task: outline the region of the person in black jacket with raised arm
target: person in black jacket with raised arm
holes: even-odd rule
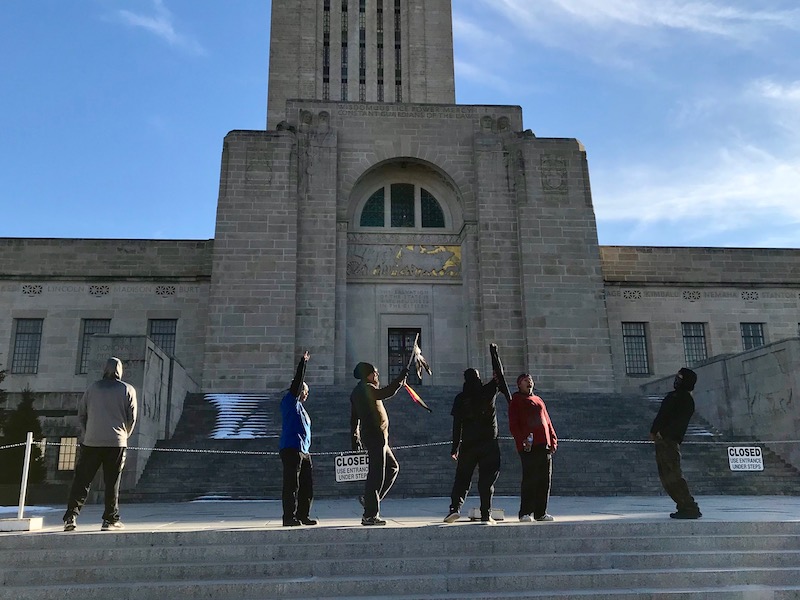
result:
[[[496,345],[491,343],[490,348],[493,370],[493,379],[484,385],[477,370],[470,368],[464,371],[464,382],[462,392],[455,397],[452,410],[453,426],[451,456],[457,463],[455,478],[451,494],[450,510],[444,521],[451,524],[460,518],[460,510],[469,491],[475,468],[479,470],[478,486],[480,497],[481,521],[486,524],[494,524],[491,512],[494,486],[499,475],[501,459],[498,437],[498,427],[495,400],[498,391],[503,391],[505,398],[510,399]]]
[[[280,455],[283,466],[283,487],[282,492],[283,526],[316,525],[317,521],[310,517],[310,511],[313,500],[313,468],[310,454],[311,436],[311,420],[303,405],[308,397],[309,389],[304,380],[305,370],[310,356],[307,350],[299,361],[295,375],[289,389],[281,400],[282,429],[280,441]]]

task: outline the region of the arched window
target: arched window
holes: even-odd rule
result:
[[[384,223],[384,189],[380,188],[379,190],[375,191],[365,204],[361,214],[360,225],[363,227],[383,227]]]
[[[378,189],[369,197],[362,209],[359,221],[361,227],[422,228],[442,228],[446,226],[444,212],[439,202],[432,193],[418,185],[406,183],[392,183]]]

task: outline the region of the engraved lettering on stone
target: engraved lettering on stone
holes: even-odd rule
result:
[[[566,193],[568,190],[568,160],[564,157],[553,155],[543,155],[541,159],[541,174],[543,191],[547,193]]]
[[[379,293],[378,298],[380,305],[383,310],[388,310],[399,311],[403,310],[410,311],[429,311],[432,305],[431,294],[429,290],[419,290],[393,289],[383,291]]]
[[[337,112],[338,117],[367,117],[390,118],[438,118],[461,119],[477,119],[477,109],[472,106],[434,106],[399,104],[348,104],[339,105]]]
[[[461,250],[460,246],[350,245],[348,248],[347,275],[353,277],[378,278],[410,278],[455,279],[460,277],[461,267]]]

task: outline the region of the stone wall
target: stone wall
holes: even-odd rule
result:
[[[228,133],[224,143],[220,191],[217,212],[215,244],[204,355],[203,390],[207,392],[261,391],[267,388],[285,387],[290,380],[296,363],[295,346],[297,314],[298,228],[298,171],[296,137],[292,132],[237,132]]]
[[[766,343],[797,336],[800,325],[800,250],[780,249],[604,247],[600,248],[605,286],[606,302],[615,376],[619,390],[633,391],[644,381],[669,376],[687,363],[681,323],[702,323],[705,329],[707,356],[734,354],[744,350],[741,332],[741,323],[761,323]],[[646,324],[650,372],[645,375],[626,375],[622,332],[622,322],[641,322]]]
[[[87,281],[91,278],[121,280],[129,279],[178,281],[206,281],[210,276],[214,240],[153,240],[30,238],[0,238],[0,287],[8,281],[25,280],[36,280]]]
[[[602,246],[600,250],[604,277],[607,283],[632,284],[683,284],[706,285],[735,284],[741,286],[755,286],[787,283],[800,284],[800,249],[701,248],[671,247],[644,247]]]
[[[718,359],[694,368],[698,375],[698,382],[693,393],[697,412],[716,428],[724,432],[762,443],[795,467],[800,469],[800,445],[798,441],[800,429],[800,347],[800,339],[795,337],[732,356]],[[644,392],[654,394],[664,394],[672,388],[672,378],[668,377],[642,386]]]

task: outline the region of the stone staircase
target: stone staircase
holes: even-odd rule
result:
[[[182,416],[172,440],[159,442],[135,490],[121,494],[123,501],[181,501],[204,497],[240,499],[280,498],[281,464],[277,454],[280,429],[279,396],[253,395],[196,395],[187,396]],[[561,441],[554,459],[553,495],[662,495],[656,471],[652,445],[645,440],[661,399],[611,394],[542,393]],[[402,469],[392,492],[393,497],[449,497],[455,465],[449,455],[452,426],[450,408],[458,388],[422,386],[417,390],[434,411],[430,414],[413,403],[404,391],[386,402],[390,418],[390,440]],[[800,475],[773,453],[766,450],[764,472],[731,472],[728,465],[726,442],[745,441],[728,438],[696,418],[683,446],[684,471],[694,494],[800,494]],[[349,386],[313,387],[307,407],[313,422],[313,451],[315,497],[356,497],[364,484],[360,482],[336,483],[334,461],[336,454],[349,450]],[[496,488],[497,495],[517,495],[520,481],[519,461],[507,427],[507,407],[501,396],[497,396],[503,466]]]
[[[678,600],[718,598],[722,600],[784,600],[800,598],[800,522],[671,522],[667,520],[655,522],[596,522],[536,524],[505,524],[489,527],[469,523],[400,528],[323,527],[298,530],[234,530],[20,535],[3,537],[0,546],[0,600],[184,600],[202,598],[246,600],[283,599],[392,599],[485,600],[507,598]]]

